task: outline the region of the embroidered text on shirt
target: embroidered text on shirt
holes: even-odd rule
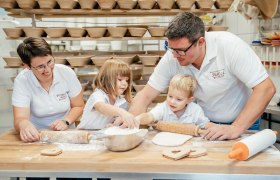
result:
[[[67,97],[66,93],[62,94],[58,94],[56,95],[59,102],[60,101],[65,100]]]
[[[224,73],[224,69],[220,69],[222,70],[218,70],[210,72],[213,78],[215,79],[224,77],[225,71]]]

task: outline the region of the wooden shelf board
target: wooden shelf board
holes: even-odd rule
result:
[[[118,41],[123,40],[121,41],[134,40],[165,40],[168,38],[164,37],[125,37],[117,38],[107,37],[95,38],[85,37],[77,38],[67,37],[55,38],[41,37],[45,39],[45,40],[54,41],[82,41],[80,40],[87,41],[97,40],[108,41],[114,41],[114,40]],[[21,37],[19,38],[7,38],[5,39],[12,40],[22,40],[28,37]]]
[[[4,66],[4,68],[25,68],[22,66]]]
[[[75,9],[70,10],[54,9],[47,10],[45,9],[32,9],[28,10],[24,9],[5,9],[10,13],[7,15],[19,18],[31,17],[36,16],[36,18],[49,17],[54,17],[52,18],[61,17],[69,17],[73,18],[73,14],[76,17],[82,16],[80,17],[88,16],[86,17],[99,16],[97,17],[103,16],[107,17],[114,16],[165,16],[173,16],[179,13],[179,12],[183,12],[187,10],[176,9],[167,10],[155,9],[147,10],[137,9],[127,10],[117,9],[107,10],[95,9],[91,10]],[[187,11],[195,13],[222,13],[227,11],[224,9],[192,9]]]

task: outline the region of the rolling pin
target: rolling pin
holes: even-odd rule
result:
[[[158,121],[154,124],[152,124],[153,128],[160,131],[171,132],[175,133],[191,135],[196,136],[200,136],[204,131],[203,129],[199,128],[199,126],[189,123],[191,124],[183,124],[174,122],[162,121]]]
[[[65,143],[84,144],[88,144],[91,138],[92,138],[89,132],[85,131],[74,130],[60,131],[58,131],[44,130],[40,132],[40,140],[41,142],[45,142],[54,143],[54,142]]]
[[[237,142],[232,146],[232,150],[228,155],[229,158],[232,159],[241,160],[245,160],[251,157],[261,151],[272,145],[276,142],[276,138],[277,132],[269,129],[265,129],[261,131],[252,135]]]

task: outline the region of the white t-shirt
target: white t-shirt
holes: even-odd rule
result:
[[[176,58],[175,59],[170,51],[165,54],[155,69],[154,72],[150,78],[148,84],[156,90],[163,91],[168,86],[169,82],[174,75],[183,73],[193,75],[198,82],[198,87],[195,93],[195,95],[197,102],[202,108],[205,114],[211,121],[225,123],[233,122],[242,110],[250,95],[251,89],[266,79],[268,75],[258,56],[255,53],[245,42],[233,34],[228,32],[206,32],[205,36],[206,42],[206,53],[200,70],[196,69],[193,65],[185,66],[180,66]]]
[[[193,124],[200,126],[198,127],[204,128],[207,122],[208,124],[209,120],[205,115],[201,107],[193,102],[188,104],[186,108],[184,113],[179,117],[171,110],[166,101],[162,102],[164,103],[160,103],[155,106],[150,112],[156,120],[161,121],[168,121],[182,123],[186,124],[189,123],[195,123]]]
[[[64,65],[56,64],[53,70],[53,82],[50,88],[49,93],[43,88],[36,77],[31,70],[25,69],[19,73],[15,80],[13,89],[12,100],[12,105],[16,107],[25,107],[30,108],[30,121],[34,124],[36,128],[41,129],[48,129],[53,121],[64,118],[68,113],[70,109],[70,98],[77,96],[81,92],[82,88],[80,83],[74,71],[70,68]]]
[[[101,129],[105,128],[107,124],[112,122],[114,118],[114,116],[110,116],[104,115],[97,111],[94,107],[94,105],[98,102],[110,103],[109,100],[108,94],[107,94],[103,91],[100,89],[96,88],[87,101],[87,102],[83,111],[83,113],[80,124],[77,127],[77,129]],[[119,96],[116,100],[114,106],[128,110],[128,104],[124,97]]]

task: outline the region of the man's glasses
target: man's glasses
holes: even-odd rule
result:
[[[40,65],[36,67],[35,67],[31,65],[31,67],[35,69],[39,72],[44,72],[44,70],[48,67],[52,68],[53,66],[54,68],[55,61],[56,60],[52,59],[50,60],[45,64]]]
[[[191,45],[184,50],[177,50],[170,48],[168,48],[169,51],[173,53],[175,53],[181,56],[185,56],[187,52],[199,39],[200,38],[197,39],[194,41],[193,42]]]

